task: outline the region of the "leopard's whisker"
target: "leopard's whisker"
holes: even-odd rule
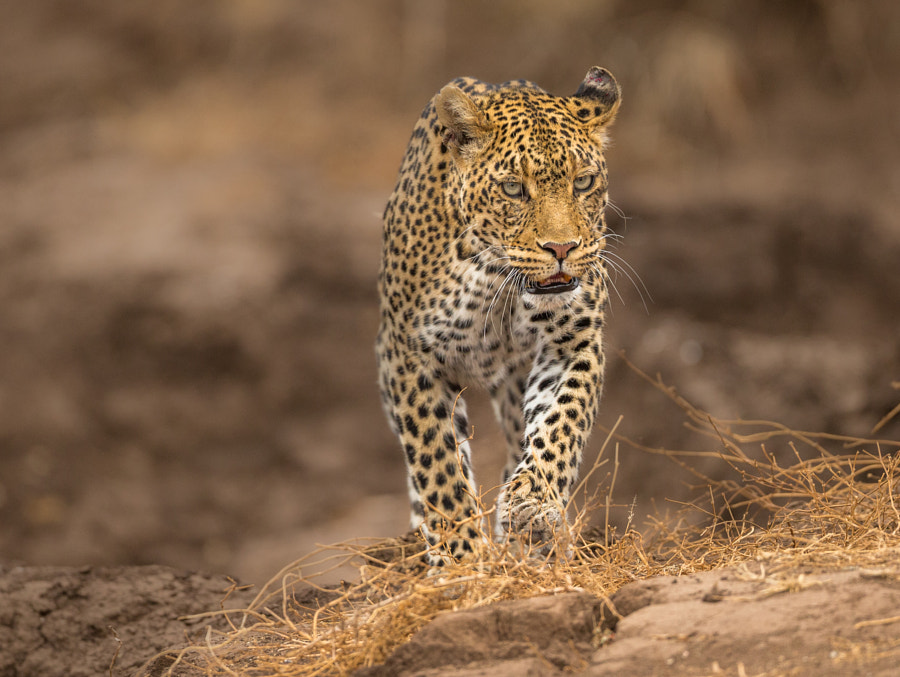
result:
[[[492,327],[496,333],[497,329],[493,315],[493,309],[495,308],[496,302],[503,289],[516,273],[515,269],[510,268],[502,283],[495,293],[488,308],[484,327],[483,340],[486,340],[487,321],[490,317]],[[501,334],[502,332],[502,314],[501,316]]]
[[[501,281],[501,287],[496,291],[494,297],[502,287],[503,274],[512,269],[511,266],[504,266],[493,278],[489,285],[485,288],[481,307],[481,311],[484,311],[485,302],[487,304],[488,295],[497,283]],[[490,304],[487,313],[485,313],[485,318],[490,314]]]
[[[649,290],[640,275],[632,265],[624,258],[611,249],[601,252],[601,256],[608,262],[622,272],[636,288],[646,308],[646,302],[644,299],[644,292],[652,303],[653,300]],[[639,288],[637,283],[641,283]]]
[[[489,293],[499,281],[502,283],[503,278],[512,268],[509,264],[503,266],[500,270],[493,274],[490,282],[487,286],[485,290],[485,299],[488,291]]]
[[[502,256],[498,256],[491,259],[487,261],[477,261],[485,268],[498,261],[504,260],[509,262],[510,258],[504,255]]]
[[[612,288],[624,306],[626,305],[625,301],[618,288],[614,275],[610,275],[607,267],[612,269],[612,272],[616,274],[622,274],[627,277],[628,273],[616,262],[604,259],[604,263],[605,279],[608,284],[608,288]],[[646,303],[643,304],[646,310]],[[643,296],[641,296],[642,301],[643,303]]]
[[[624,236],[610,230],[601,235],[598,240],[612,239],[618,241],[624,241]]]
[[[627,260],[610,250],[605,250],[591,256],[604,262],[611,267],[614,271],[623,275],[629,280],[639,295],[645,310],[650,313],[644,293],[652,304],[653,301],[652,296],[639,274]]]
[[[503,330],[503,319],[509,316],[510,322],[510,330],[512,327],[512,315],[515,305],[515,301],[510,302],[511,298],[518,298],[519,294],[520,279],[522,276],[520,272],[514,269],[514,277],[507,291],[506,298],[504,302],[503,313],[501,316],[501,335]],[[509,311],[506,310],[509,305]]]
[[[459,241],[470,231],[475,227],[475,223],[469,225],[461,231],[459,235],[448,242],[442,251],[442,255],[446,255],[450,248]],[[480,253],[474,256],[478,256]]]
[[[590,264],[591,269],[595,271],[606,291],[608,297],[610,288],[611,288],[624,306],[625,302],[615,283],[608,274],[608,271],[600,264],[592,261]],[[612,311],[612,307],[610,305],[610,311]]]
[[[499,260],[509,259],[508,255],[500,252],[503,250],[499,250],[495,247],[489,246],[471,256],[464,259],[454,261],[451,265],[455,268],[460,268],[470,263],[474,263],[483,267],[487,266]],[[489,252],[494,253],[499,255],[492,259],[486,262],[480,259]]]
[[[608,198],[607,201],[608,206],[615,212],[617,216],[623,220],[627,226],[627,222],[631,217],[626,216],[623,210],[615,204],[611,198]]]

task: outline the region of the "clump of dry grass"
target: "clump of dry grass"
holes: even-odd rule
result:
[[[859,558],[863,552],[875,552],[900,544],[900,441],[798,431],[770,421],[720,420],[695,407],[669,387],[629,365],[668,397],[685,412],[687,426],[718,443],[716,451],[678,451],[649,449],[623,439],[629,446],[664,456],[691,472],[706,489],[705,501],[694,502],[682,512],[682,520],[673,525],[657,521],[654,542],[656,549],[667,551],[692,549],[693,555],[681,554],[695,562],[701,559],[704,540],[730,549],[741,557],[785,553],[795,565],[805,561],[825,566],[829,558]],[[694,469],[691,458],[714,457],[732,471],[732,479],[716,480]],[[688,539],[680,525],[688,515],[699,512],[706,514],[705,524],[687,529]],[[886,423],[887,416],[875,428],[873,433]],[[900,413],[899,406],[888,417]]]
[[[716,451],[677,451],[644,448],[611,429],[592,473],[608,468],[599,493],[605,499],[586,501],[555,555],[543,557],[515,554],[508,546],[489,543],[480,564],[453,564],[429,573],[421,563],[422,546],[413,535],[369,545],[338,545],[320,550],[289,566],[262,589],[248,610],[226,613],[232,628],[226,633],[208,632],[205,639],[169,656],[167,675],[344,675],[359,667],[379,663],[439,613],[480,607],[503,600],[582,590],[606,598],[628,582],[662,574],[679,575],[755,560],[772,572],[800,567],[893,566],[900,555],[900,442],[796,431],[769,421],[722,421],[694,407],[667,386],[640,373],[682,409],[690,427],[714,441]],[[670,520],[659,518],[639,530],[630,523],[619,537],[586,526],[590,514],[608,515],[610,495],[615,489],[618,452],[621,445],[660,455],[693,472],[704,491]],[[311,572],[324,572],[351,562],[358,568],[359,581],[329,588],[318,587]],[[695,470],[691,459],[713,456],[732,471],[732,478],[718,481]]]

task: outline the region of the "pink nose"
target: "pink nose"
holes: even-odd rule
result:
[[[550,242],[542,244],[541,247],[554,253],[555,257],[560,261],[566,258],[570,250],[576,248],[579,244],[578,242],[572,241],[560,244],[561,243]]]

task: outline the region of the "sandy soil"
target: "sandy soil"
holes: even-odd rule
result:
[[[65,675],[73,677],[92,677],[105,674],[131,675],[138,667],[162,649],[183,643],[187,637],[202,637],[208,622],[204,619],[177,619],[222,608],[246,605],[248,593],[239,589],[227,595],[234,583],[225,577],[186,572],[156,565],[124,567],[94,567],[0,566],[0,597],[3,601],[0,613],[0,674],[6,676],[29,675]],[[223,630],[228,626],[218,620],[211,625]]]
[[[610,158],[614,200],[627,217],[612,222],[627,237],[620,252],[643,282],[619,276],[611,321],[608,384],[600,426],[614,425],[649,447],[710,447],[683,428],[677,412],[615,357],[618,349],[720,417],[772,418],[798,428],[863,435],[896,404],[900,339],[898,102],[894,4],[788,3],[776,12],[763,4],[713,10],[699,1],[674,12],[658,2],[514,8],[508,1],[449,10],[443,2],[159,4],[0,2],[0,494],[0,675],[103,674],[118,646],[105,627],[112,624],[124,641],[114,674],[126,674],[182,633],[179,615],[218,607],[227,578],[179,572],[213,570],[257,585],[320,543],[401,533],[406,513],[402,459],[379,411],[371,345],[375,330],[380,214],[413,121],[432,92],[456,74],[474,74],[494,81],[525,75],[558,92],[570,91],[595,61],[613,69],[627,93]],[[688,476],[661,459],[635,452],[621,458],[612,522],[621,528],[634,504],[637,517],[692,496]],[[660,598],[620,623],[620,646],[654,646],[652,659],[709,671],[702,616],[689,639],[652,639],[675,632],[666,619],[674,598]],[[842,635],[897,584],[849,574],[820,588],[853,589],[849,612],[829,620]],[[477,475],[487,490],[499,475],[498,438],[481,399],[475,398]],[[749,623],[715,640],[752,675],[779,665],[749,646],[759,638]],[[818,614],[813,590],[753,602],[693,603],[699,611],[783,605],[780,614]],[[578,670],[604,675],[608,659],[578,652]],[[519,674],[545,674],[542,659],[524,658]],[[694,590],[688,581],[656,584],[660,590]],[[700,469],[715,476],[728,472],[711,462]],[[879,434],[900,438],[896,421]]]

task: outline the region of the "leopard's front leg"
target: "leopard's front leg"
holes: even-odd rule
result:
[[[574,335],[563,345],[549,344],[540,351],[530,375],[524,399],[524,415],[525,427],[522,458],[502,492],[498,504],[498,525],[502,533],[513,533],[525,535],[536,545],[549,543],[557,529],[566,522],[566,505],[577,478],[585,444],[593,424],[602,389],[604,364],[599,335],[584,332],[582,336]]]
[[[477,552],[482,538],[472,473],[465,407],[459,388],[443,380],[423,366],[406,361],[380,365],[382,391],[388,415],[405,453],[412,513],[411,526],[420,529],[430,546],[429,559],[434,566],[450,558],[465,559]]]

